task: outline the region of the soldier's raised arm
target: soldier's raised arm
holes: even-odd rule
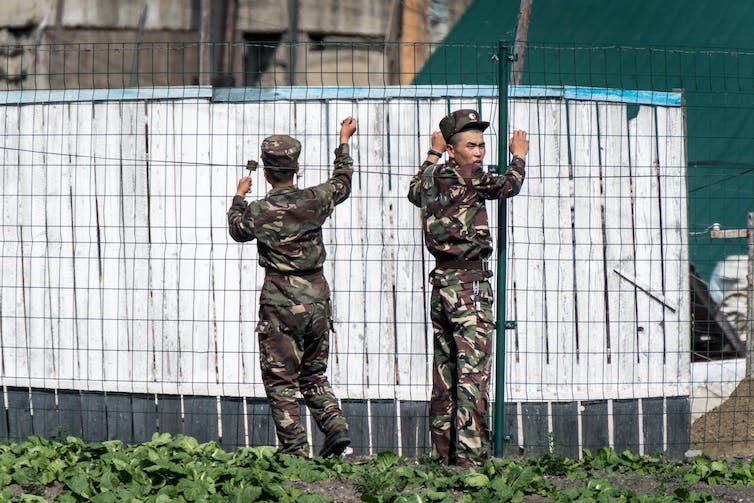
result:
[[[422,177],[428,167],[438,163],[447,147],[441,131],[437,130],[432,132],[431,141],[431,145],[426,154],[426,159],[421,165],[418,172],[412,179],[409,186],[408,198],[411,203],[417,206],[421,207],[421,185]]]
[[[353,169],[353,160],[350,155],[350,147],[349,143],[350,139],[357,130],[357,121],[354,117],[348,116],[340,122],[341,126],[339,134],[339,144],[335,151],[334,170],[328,182],[333,185],[334,189],[333,199],[335,206],[347,199],[351,191],[351,180]]]
[[[514,196],[518,194],[522,186],[525,176],[526,157],[529,150],[529,143],[526,132],[521,130],[515,130],[509,141],[509,150],[512,155],[511,160],[506,171],[501,174],[495,174],[483,173],[481,169],[478,177],[474,177],[473,182],[478,194],[485,199],[500,199]]]

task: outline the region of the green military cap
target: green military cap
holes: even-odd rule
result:
[[[442,119],[440,123],[440,130],[446,142],[449,142],[453,135],[464,130],[471,129],[478,129],[482,131],[486,130],[489,125],[488,121],[481,121],[478,112],[472,109],[461,109],[453,112]]]
[[[285,170],[295,168],[301,151],[301,143],[297,140],[287,135],[274,135],[264,139],[261,145],[261,158],[264,164],[265,168]]]

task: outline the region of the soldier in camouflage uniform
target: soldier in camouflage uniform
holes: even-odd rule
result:
[[[413,204],[421,208],[422,225],[426,246],[437,262],[430,276],[430,282],[433,287],[430,308],[434,335],[433,386],[430,407],[430,426],[434,455],[439,462],[469,466],[483,463],[489,456],[489,429],[486,419],[488,404],[492,333],[495,326],[492,310],[493,296],[488,279],[493,275],[486,265],[492,250],[485,200],[511,197],[519,193],[525,174],[525,157],[528,152],[528,141],[524,131],[515,131],[509,143],[512,159],[506,172],[502,175],[486,173],[482,164],[485,153],[484,131],[490,123],[480,120],[477,111],[465,109],[456,111],[442,119],[439,130],[432,134],[432,147],[419,171],[410,182],[408,197]],[[437,164],[445,150],[449,156],[448,163]]]
[[[251,177],[244,177],[239,181],[236,194],[227,215],[230,235],[235,241],[242,242],[257,239],[259,265],[266,270],[260,297],[258,330],[261,372],[282,452],[307,457],[310,450],[301,420],[296,395],[300,392],[320,430],[325,434],[325,443],[319,455],[340,455],[350,443],[348,426],[325,374],[329,353],[329,334],[332,327],[329,286],[322,269],[326,254],[323,242],[322,225],[338,205],[350,196],[353,161],[349,154],[349,140],[356,130],[356,120],[350,116],[341,122],[340,143],[335,151],[334,172],[325,183],[306,189],[298,189],[293,179],[299,168],[298,159],[302,145],[291,136],[277,135],[266,138],[261,145],[265,179],[273,187],[264,198],[247,204],[245,197],[251,187]]]

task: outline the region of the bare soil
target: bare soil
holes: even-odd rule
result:
[[[702,452],[711,458],[727,457],[740,458],[754,458],[754,382],[750,379],[741,382],[727,400],[693,422],[691,429],[691,447]]]
[[[743,380],[725,402],[693,422],[691,429],[691,448],[702,452],[710,458],[724,458],[728,461],[750,461],[754,456],[754,380]],[[671,495],[679,486],[678,481],[665,480],[658,476],[629,473],[621,475],[612,475],[604,477],[616,485],[630,488],[638,495]],[[311,484],[296,484],[299,489],[318,494],[339,502],[352,503],[361,501],[361,495],[353,482],[329,480]],[[711,486],[706,484],[697,484],[689,489],[708,494],[721,503],[734,502],[754,502],[754,487]],[[586,481],[576,481],[561,477],[552,476],[547,478],[557,487],[565,489],[584,485]],[[538,495],[527,495],[523,501],[529,503],[547,502],[552,500]]]

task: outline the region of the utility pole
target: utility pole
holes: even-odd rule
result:
[[[511,85],[520,85],[524,64],[526,48],[528,41],[528,32],[530,21],[531,12],[533,0],[521,0],[515,39],[513,54],[515,58],[511,67],[510,81]]]
[[[305,83],[306,79],[302,78],[299,74],[299,68],[301,65],[300,58],[303,54],[302,47],[299,47],[299,39],[300,35],[299,30],[299,13],[300,7],[299,0],[288,0],[289,26],[289,31],[288,35],[289,47],[288,82],[288,86],[293,86],[299,83]]]
[[[429,55],[427,19],[427,0],[404,0],[403,5],[401,33],[400,64],[400,84],[407,85],[412,82],[417,72],[427,59]]]
[[[747,216],[747,229],[737,229],[721,230],[718,225],[710,231],[710,239],[732,239],[747,238],[748,244],[747,277],[747,318],[746,357],[746,378],[750,379],[754,372],[754,212],[749,212]]]
[[[212,76],[212,48],[210,43],[211,35],[211,0],[202,0],[201,5],[200,32],[199,63],[199,85],[210,85]]]

